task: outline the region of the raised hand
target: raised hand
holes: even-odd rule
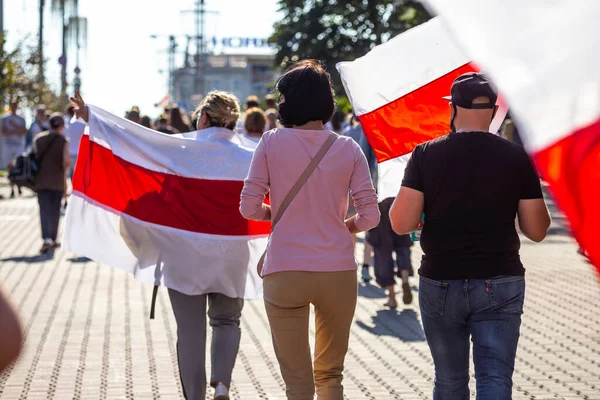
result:
[[[75,97],[70,97],[70,100],[76,105],[75,110],[76,115],[78,118],[82,118],[86,123],[89,121],[89,110],[84,101],[79,91],[77,91]]]

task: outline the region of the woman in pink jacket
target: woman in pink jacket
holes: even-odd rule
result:
[[[327,141],[332,145],[291,202],[274,229],[267,251],[262,273],[264,280],[264,298],[275,350],[286,385],[287,399],[306,400],[314,398],[315,388],[319,400],[343,399],[342,374],[357,297],[357,270],[351,234],[371,229],[379,223],[377,199],[365,157],[360,148],[351,138],[337,135],[325,129],[324,125],[332,116],[335,107],[329,74],[315,61],[309,60],[296,63],[278,81],[276,87],[280,94],[279,117],[283,127],[265,133],[257,147],[241,197],[241,213],[247,219],[270,220],[277,215],[284,199],[315,156]],[[316,322],[314,372],[309,343],[309,318],[310,304],[314,305]],[[358,213],[345,221],[349,191]],[[270,205],[263,203],[267,192],[270,198]]]

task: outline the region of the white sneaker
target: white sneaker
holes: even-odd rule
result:
[[[228,400],[230,399],[229,394],[229,389],[224,383],[220,382],[216,384],[215,391],[214,399],[217,400]]]

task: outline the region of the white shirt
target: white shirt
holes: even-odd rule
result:
[[[64,134],[69,140],[69,155],[73,157],[77,156],[79,148],[81,138],[85,130],[86,125],[83,121],[79,120],[75,120],[75,121],[66,126],[65,127]]]
[[[25,135],[11,134],[14,132],[16,132],[25,128],[26,124],[25,120],[17,115],[11,114],[6,114],[0,118],[0,131],[4,137],[4,142],[10,145],[25,145]]]

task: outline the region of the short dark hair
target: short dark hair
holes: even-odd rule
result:
[[[59,113],[53,113],[50,118],[49,123],[51,129],[57,129],[65,125],[65,123],[63,115]]]
[[[265,107],[266,109],[275,108],[276,106],[276,99],[274,95],[272,94],[267,94],[264,99],[265,101]]]
[[[250,95],[252,96],[248,96],[246,100],[246,104],[245,104],[247,109],[253,108],[255,107],[259,107],[259,98],[255,95]]]
[[[325,124],[333,115],[335,108],[334,96],[330,76],[319,62],[315,60],[302,60],[290,67],[279,79],[276,84],[276,89],[282,94],[282,99],[279,105],[279,117],[283,126],[288,127],[303,125],[311,121],[321,121]]]

